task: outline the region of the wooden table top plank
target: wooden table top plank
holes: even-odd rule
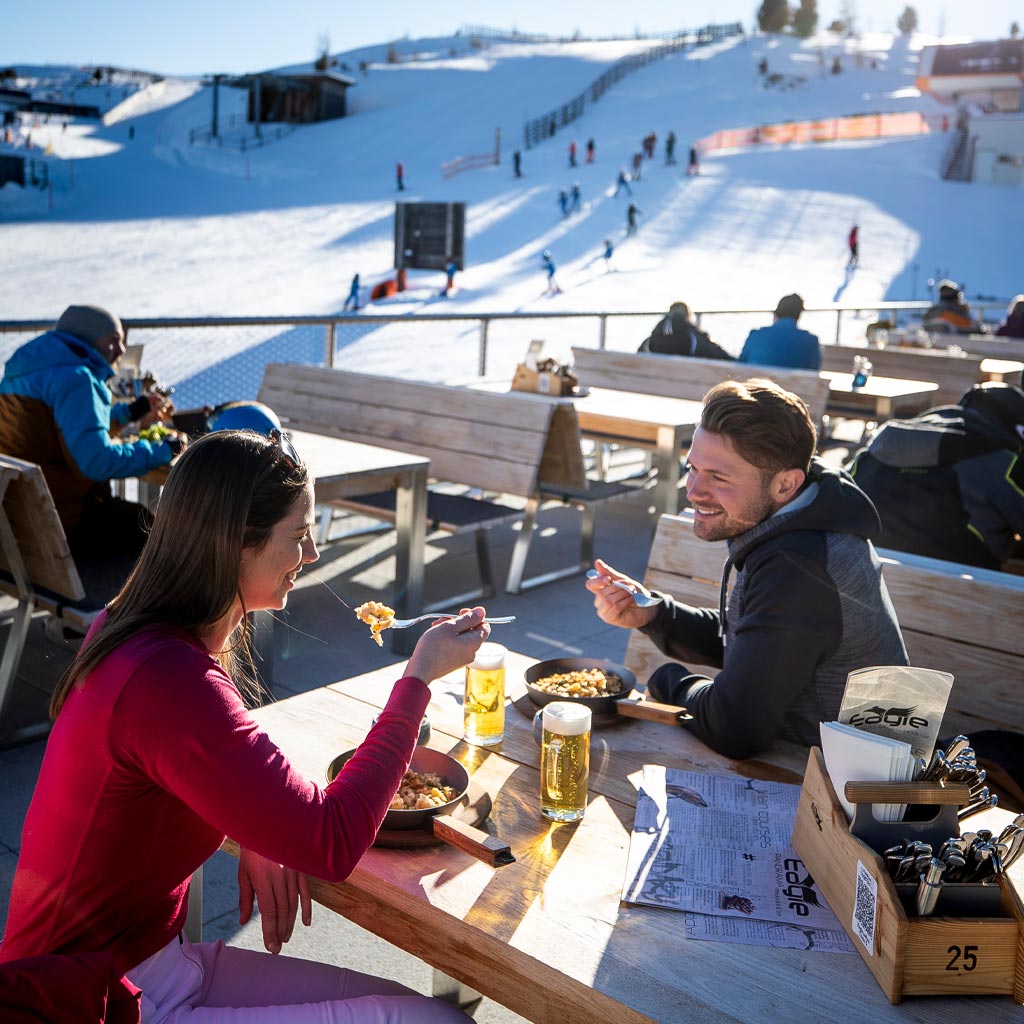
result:
[[[926,394],[938,390],[938,384],[924,380],[911,380],[887,377],[872,374],[864,385],[856,389],[852,387],[853,373],[834,371],[821,371],[822,376],[830,381],[830,401],[837,398],[845,398],[849,395],[860,395],[873,397],[894,398]]]
[[[829,1018],[866,1024],[895,1019],[931,1024],[939,1012],[1001,1020],[1017,1019],[1010,998],[912,999],[891,1007],[858,956],[688,941],[683,913],[619,903],[641,765],[648,762],[713,771],[758,768],[727,761],[693,740],[684,730],[637,721],[593,733],[590,806],[578,826],[554,826],[539,815],[538,747],[530,732],[530,719],[509,707],[501,752],[469,746],[457,738],[461,728],[457,675],[433,685],[431,746],[451,751],[491,793],[494,808],[487,826],[511,844],[517,863],[494,870],[447,846],[408,850],[370,849],[343,885],[313,884],[315,899],[539,1024],[562,1022],[632,1024],[648,1021],[819,1021],[827,1005]],[[299,769],[320,781],[331,757],[358,742],[405,666],[397,664],[259,709],[254,714]],[[529,658],[510,651],[508,675],[512,693]],[[762,770],[779,773],[783,766],[767,764]]]

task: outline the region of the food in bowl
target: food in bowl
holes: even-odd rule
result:
[[[545,676],[529,684],[535,688],[544,692],[572,698],[609,696],[620,692],[622,688],[622,678],[615,674],[598,668],[588,668]]]
[[[446,784],[438,774],[432,772],[422,773],[410,769],[405,772],[397,793],[392,800],[388,810],[425,810],[441,806],[454,800],[458,794],[456,789]]]
[[[395,613],[393,609],[377,601],[369,601],[354,609],[355,615],[363,622],[371,626],[371,636],[378,646],[383,646],[383,641],[380,634],[385,629],[390,627],[394,621]]]

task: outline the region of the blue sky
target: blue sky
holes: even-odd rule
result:
[[[342,0],[299,0],[286,4],[276,0],[177,0],[172,4],[141,4],[136,0],[98,0],[90,5],[79,0],[51,0],[44,4],[24,2],[7,5],[0,34],[0,64],[113,64],[169,73],[240,72],[289,64],[313,58],[321,35],[329,36],[332,53],[407,35],[418,37],[447,34],[467,23],[555,34],[571,34],[577,28],[588,34],[615,34],[689,27],[713,21],[738,20],[751,27],[759,0],[631,0],[587,0],[586,4],[551,4],[549,0],[517,0],[516,4],[491,0],[446,0],[442,3],[426,3],[421,0],[389,0],[387,4],[347,3]],[[1018,0],[917,0],[920,29],[990,39],[1005,34],[1012,19],[1024,22],[1024,10]],[[827,24],[844,6],[853,8],[863,30],[890,30],[907,0],[818,0],[820,19]]]

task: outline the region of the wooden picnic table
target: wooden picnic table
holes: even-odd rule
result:
[[[798,783],[806,763],[806,754],[786,745],[761,759],[735,763],[710,751],[681,728],[631,720],[592,733],[589,805],[579,825],[553,825],[539,815],[538,746],[518,702],[527,700],[521,674],[534,660],[512,651],[508,659],[506,729],[503,745],[487,750],[462,742],[461,672],[432,684],[432,746],[456,756],[491,796],[494,805],[486,827],[511,845],[516,863],[494,869],[453,848],[370,849],[344,884],[312,883],[314,899],[538,1024],[645,1024],[652,1021],[758,1022],[785,1019],[797,1024],[828,1019],[864,1024],[895,1020],[932,1024],[941,1014],[955,1019],[1018,1020],[1019,1012],[1010,998],[916,998],[891,1006],[858,956],[687,940],[683,913],[620,903],[641,768],[647,763]],[[257,709],[253,715],[298,768],[322,783],[330,760],[362,739],[404,666],[397,664]]]
[[[569,404],[575,408],[581,434],[591,440],[653,448],[656,474],[655,507],[656,514],[679,512],[680,454],[689,444],[700,421],[702,403],[698,401],[594,387],[577,394],[558,397],[522,392],[516,394],[541,401]],[[506,392],[510,389],[507,381],[480,380],[468,385],[474,389]]]
[[[913,415],[931,406],[938,387],[935,383],[923,380],[907,380],[875,375],[871,375],[863,387],[853,388],[853,373],[822,370],[821,375],[829,380],[830,390],[828,411],[837,415],[874,420],[878,423],[894,416]]]
[[[679,510],[680,454],[690,443],[701,416],[702,402],[600,388],[592,388],[573,400],[583,436],[594,440],[653,447],[656,473],[655,510],[657,514],[676,514]]]

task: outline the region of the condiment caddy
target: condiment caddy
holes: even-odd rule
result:
[[[1007,874],[998,873],[985,881],[948,882],[940,886],[940,869],[931,864],[940,857],[955,862],[956,853],[942,844],[959,834],[956,807],[968,798],[969,786],[934,782],[847,784],[845,795],[858,809],[851,826],[827,772],[821,750],[815,746],[810,752],[791,842],[890,1002],[897,1003],[906,995],[1011,995],[1015,1002],[1024,1004],[1024,901]],[[871,812],[872,803],[904,803],[937,808],[923,821],[879,822]],[[920,874],[910,869],[910,884],[897,884],[889,872],[897,852],[912,854],[927,847],[931,850]]]

